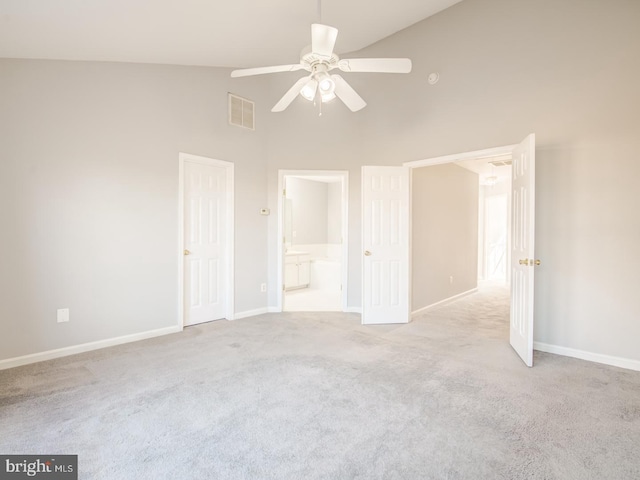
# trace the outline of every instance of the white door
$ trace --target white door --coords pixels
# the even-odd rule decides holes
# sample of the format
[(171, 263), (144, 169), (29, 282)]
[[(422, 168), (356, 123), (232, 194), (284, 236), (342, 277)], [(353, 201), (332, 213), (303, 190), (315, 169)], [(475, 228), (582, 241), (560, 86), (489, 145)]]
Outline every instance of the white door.
[(186, 161), (184, 165), (184, 287), (184, 325), (191, 325), (224, 318), (227, 312), (226, 256), (228, 252), (226, 224), (227, 213), (226, 208), (227, 168)]
[(363, 253), (363, 301), (362, 324), (373, 324), (407, 323), (410, 317), (409, 254), (410, 177), (408, 167), (374, 167), (364, 166), (362, 170), (362, 198), (363, 202), (362, 219)]
[(535, 190), (535, 135), (531, 133), (513, 152), (512, 175), (512, 213), (511, 282), (510, 342), (512, 346), (528, 367), (533, 366), (533, 349), (534, 265), (536, 264), (534, 252)]

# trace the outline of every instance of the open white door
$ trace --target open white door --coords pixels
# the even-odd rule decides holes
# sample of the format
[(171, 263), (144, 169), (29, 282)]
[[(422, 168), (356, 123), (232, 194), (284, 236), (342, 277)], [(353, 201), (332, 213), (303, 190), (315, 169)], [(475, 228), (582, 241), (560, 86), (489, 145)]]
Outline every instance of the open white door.
[(533, 366), (534, 278), (534, 265), (539, 264), (534, 255), (535, 211), (535, 135), (531, 134), (513, 150), (512, 159), (512, 213), (511, 282), (510, 341), (512, 346), (528, 367)]
[(363, 202), (362, 217), (363, 263), (363, 301), (362, 324), (372, 324), (408, 323), (410, 316), (410, 271), (409, 267), (410, 245), (410, 176), (408, 167), (383, 167), (363, 166), (362, 171), (362, 198)]

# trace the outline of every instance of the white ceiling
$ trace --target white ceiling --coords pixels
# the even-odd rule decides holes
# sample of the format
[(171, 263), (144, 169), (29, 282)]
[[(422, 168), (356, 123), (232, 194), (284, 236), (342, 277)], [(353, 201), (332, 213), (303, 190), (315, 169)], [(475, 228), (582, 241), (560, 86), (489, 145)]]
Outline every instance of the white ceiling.
[[(318, 0), (0, 0), (0, 57), (107, 61), (237, 67), (297, 63), (300, 50), (310, 43), (310, 24), (318, 21)], [(322, 4), (322, 22), (339, 28), (336, 53), (359, 50), (446, 8), (462, 0), (325, 0)]]

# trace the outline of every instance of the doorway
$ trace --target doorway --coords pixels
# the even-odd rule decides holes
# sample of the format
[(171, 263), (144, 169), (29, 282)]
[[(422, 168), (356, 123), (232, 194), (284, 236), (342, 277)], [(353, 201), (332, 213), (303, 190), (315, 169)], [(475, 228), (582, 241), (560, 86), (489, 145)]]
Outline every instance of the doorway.
[[(509, 252), (510, 266), (509, 270), (510, 296), (511, 305), (509, 323), (510, 344), (528, 367), (533, 366), (534, 284), (534, 267), (541, 265), (541, 261), (535, 257), (535, 134), (530, 134), (519, 144), (451, 155), (406, 163), (403, 166), (413, 169), (433, 165), (441, 165), (468, 160), (495, 159), (503, 155), (510, 155), (512, 160), (510, 198), (511, 238)], [(364, 217), (363, 222), (368, 220)]]
[(278, 309), (282, 311), (345, 311), (347, 298), (347, 272), (348, 260), (347, 239), (348, 171), (283, 171), (279, 171), (279, 191), (278, 226), (280, 238), (278, 284), (282, 286)]
[(232, 321), (234, 309), (234, 284), (233, 280), (234, 232), (234, 167), (232, 163), (184, 153), (179, 154), (179, 300), (178, 321), (180, 327), (226, 318)]
[(413, 254), (413, 306), (414, 314), (476, 292), (478, 288), (489, 285), (506, 287), (508, 282), (510, 233), (509, 202), (511, 186), (511, 156), (496, 156), (417, 168), (413, 173), (414, 190), (413, 197), (413, 244), (416, 248)]

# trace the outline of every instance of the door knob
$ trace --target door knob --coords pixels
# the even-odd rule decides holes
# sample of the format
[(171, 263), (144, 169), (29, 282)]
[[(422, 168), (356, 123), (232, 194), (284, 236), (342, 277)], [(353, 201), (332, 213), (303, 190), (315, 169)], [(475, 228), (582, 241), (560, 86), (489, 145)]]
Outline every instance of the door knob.
[(364, 253), (365, 256), (370, 256), (373, 254), (369, 251), (367, 249)]
[(527, 259), (520, 259), (519, 262), (520, 265), (529, 265), (529, 260)]
[(191, 253), (189, 250), (185, 249), (184, 252), (185, 257), (186, 255), (190, 255)]
[(541, 261), (538, 259), (539, 260), (535, 260), (535, 264), (536, 266), (540, 266), (541, 265)]

